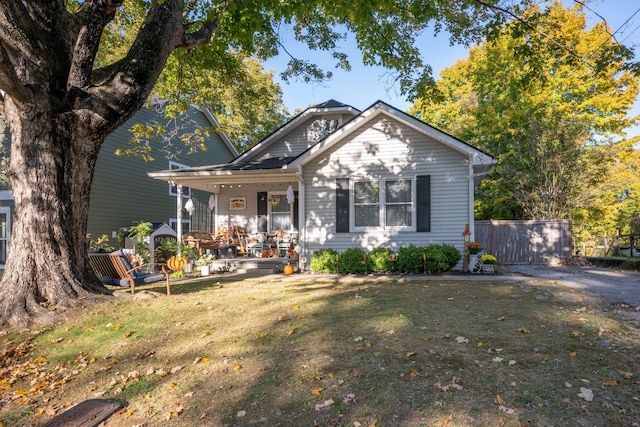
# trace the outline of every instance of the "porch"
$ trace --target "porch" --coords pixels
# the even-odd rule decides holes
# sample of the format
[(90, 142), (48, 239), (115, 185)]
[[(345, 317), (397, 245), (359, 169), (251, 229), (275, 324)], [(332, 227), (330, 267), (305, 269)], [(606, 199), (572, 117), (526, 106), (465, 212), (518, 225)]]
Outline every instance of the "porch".
[(293, 265), (295, 273), (299, 271), (298, 260), (291, 260), (287, 257), (273, 258), (241, 257), (226, 259), (217, 259), (211, 262), (210, 267), (210, 274), (233, 272), (238, 273), (254, 273), (257, 275), (263, 274), (265, 275), (273, 273), (283, 273), (284, 266), (288, 264)]

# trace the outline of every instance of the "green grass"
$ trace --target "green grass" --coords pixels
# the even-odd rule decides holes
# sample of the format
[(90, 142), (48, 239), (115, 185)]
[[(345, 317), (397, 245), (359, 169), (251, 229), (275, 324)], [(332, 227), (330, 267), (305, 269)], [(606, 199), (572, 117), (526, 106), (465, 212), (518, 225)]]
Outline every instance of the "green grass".
[[(30, 339), (28, 350), (0, 361), (0, 420), (7, 426), (39, 425), (88, 397), (115, 398), (125, 401), (125, 408), (108, 419), (105, 426), (160, 425), (378, 426), (577, 425), (630, 425), (640, 417), (640, 339), (637, 327), (621, 307), (604, 306), (599, 299), (546, 282), (484, 282), (420, 280), (381, 281), (370, 276), (365, 278), (300, 275), (299, 280), (226, 282), (202, 281), (176, 284), (170, 297), (119, 300), (70, 313), (68, 323), (25, 334), (5, 334), (2, 348), (7, 351)], [(593, 391), (592, 402), (579, 397), (581, 387)]]

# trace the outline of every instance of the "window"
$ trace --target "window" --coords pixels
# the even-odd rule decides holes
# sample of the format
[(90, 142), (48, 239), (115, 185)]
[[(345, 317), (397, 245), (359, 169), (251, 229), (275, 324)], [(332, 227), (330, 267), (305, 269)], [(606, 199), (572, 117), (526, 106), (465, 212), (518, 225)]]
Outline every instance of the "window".
[(412, 181), (407, 179), (385, 181), (385, 227), (413, 227), (413, 212), (414, 214), (413, 200)]
[(365, 227), (376, 227), (380, 225), (380, 208), (379, 187), (379, 183), (375, 181), (363, 181), (354, 183), (354, 224), (356, 228)]
[[(182, 219), (182, 232), (185, 233), (191, 231), (191, 220), (186, 219)], [(170, 218), (169, 221), (169, 226), (175, 231), (177, 231), (177, 219), (175, 218)]]
[(391, 180), (357, 181), (353, 183), (353, 224), (355, 229), (374, 228), (415, 229), (415, 206), (414, 183), (412, 179), (389, 179)]
[(292, 204), (289, 204), (286, 197), (286, 194), (280, 194), (272, 193), (270, 197), (269, 209), (270, 211), (270, 231), (281, 230), (292, 230)]
[(0, 266), (4, 266), (6, 262), (7, 257), (9, 249), (9, 245), (11, 225), (11, 207), (0, 207)]
[[(169, 169), (174, 170), (186, 168), (190, 166), (183, 165), (175, 162), (169, 161)], [(169, 194), (172, 196), (177, 196), (177, 185), (169, 181)], [(191, 191), (190, 187), (182, 187), (182, 198), (191, 198)]]

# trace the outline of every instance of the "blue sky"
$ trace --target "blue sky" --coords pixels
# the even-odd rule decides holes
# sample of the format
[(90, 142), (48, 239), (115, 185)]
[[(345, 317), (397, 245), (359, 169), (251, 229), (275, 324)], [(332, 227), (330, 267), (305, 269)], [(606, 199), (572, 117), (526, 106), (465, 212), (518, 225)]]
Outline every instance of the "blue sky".
[[(383, 68), (369, 67), (362, 65), (361, 57), (355, 45), (352, 35), (345, 41), (340, 43), (340, 47), (349, 54), (352, 70), (348, 72), (338, 69), (332, 69), (334, 75), (332, 79), (321, 84), (311, 84), (298, 81), (282, 82), (278, 74), (285, 69), (288, 56), (280, 55), (265, 62), (265, 70), (273, 69), (277, 80), (283, 90), (283, 100), (291, 113), (297, 108), (303, 108), (332, 99), (351, 105), (362, 110), (378, 100), (384, 101), (402, 110), (408, 109), (411, 105), (399, 92), (398, 86), (394, 87), (387, 71)], [(640, 45), (640, 3), (636, 0), (599, 0), (587, 2), (592, 11), (587, 11), (587, 16), (592, 24), (602, 19), (597, 14), (607, 21), (617, 40), (629, 46)], [(436, 79), (441, 70), (454, 64), (456, 60), (466, 58), (468, 50), (462, 46), (450, 46), (447, 34), (441, 34), (436, 37), (426, 34), (421, 38), (421, 48), (425, 62), (432, 65)], [(295, 42), (293, 35), (283, 35), (283, 43), (293, 55), (313, 61), (327, 69), (331, 69), (336, 61), (328, 54), (316, 51), (310, 52), (303, 46)], [(629, 134), (640, 134), (640, 129), (630, 130)], [(635, 109), (634, 114), (640, 114), (640, 107)], [(636, 51), (636, 59), (640, 59), (640, 52)], [(572, 4), (572, 1), (565, 0), (565, 4)]]

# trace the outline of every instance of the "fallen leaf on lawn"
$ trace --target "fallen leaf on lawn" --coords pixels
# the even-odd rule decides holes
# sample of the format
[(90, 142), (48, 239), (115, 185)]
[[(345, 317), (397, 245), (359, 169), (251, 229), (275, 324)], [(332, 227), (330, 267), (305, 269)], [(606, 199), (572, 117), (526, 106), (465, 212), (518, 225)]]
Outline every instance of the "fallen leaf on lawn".
[(416, 353), (414, 352), (408, 352), (406, 355), (407, 357), (411, 357), (416, 355)]
[(432, 336), (428, 335), (424, 336), (421, 338), (425, 341), (428, 341), (432, 339)]
[(442, 420), (442, 424), (445, 425), (447, 425), (453, 421), (454, 419), (453, 415), (451, 415), (446, 418)]
[(497, 320), (501, 321), (505, 321), (506, 319), (506, 317), (504, 316), (502, 316)]
[(368, 342), (363, 345), (366, 347), (371, 347), (372, 345), (372, 343)]
[(287, 330), (287, 334), (290, 335), (294, 334), (296, 332), (296, 328), (290, 328)]
[(8, 380), (4, 379), (0, 380), (0, 389), (8, 390), (11, 389), (11, 385)]
[(575, 357), (577, 356), (577, 352), (575, 351), (571, 352), (569, 354), (570, 357)]
[(312, 395), (314, 395), (319, 396), (323, 390), (322, 386), (317, 388), (311, 390)]
[(173, 368), (169, 371), (173, 374), (183, 369), (183, 366), (177, 366)]
[(504, 358), (498, 357), (494, 357), (492, 360), (492, 361), (498, 363), (496, 362), (501, 362), (505, 359)]
[(246, 415), (246, 411), (242, 410), (243, 411), (238, 411), (236, 415), (239, 418), (241, 418), (245, 416)]
[(321, 409), (322, 409), (326, 408), (334, 404), (334, 400), (332, 399), (330, 399), (323, 402), (324, 403), (319, 403), (314, 406), (315, 410), (318, 411)]
[(567, 382), (564, 383), (565, 387), (570, 388), (572, 388), (573, 387), (571, 383)]
[(353, 339), (354, 342), (359, 342), (363, 340), (363, 337), (359, 336)]
[(113, 329), (118, 330), (122, 327), (121, 326), (120, 324), (115, 324), (114, 326), (113, 324)]
[(578, 397), (580, 397), (589, 402), (591, 402), (593, 399), (593, 393), (591, 389), (586, 389), (588, 388), (581, 387), (580, 390), (580, 394), (579, 392)]
[(418, 371), (414, 370), (410, 373), (410, 376), (414, 378), (418, 376), (419, 375)]
[(484, 345), (483, 342), (477, 342), (476, 347), (478, 347), (478, 348), (483, 346)]
[(580, 337), (582, 334), (578, 331), (573, 331), (571, 335), (574, 337)]
[(248, 302), (249, 301), (252, 301), (256, 299), (253, 297), (247, 297)]
[(516, 364), (517, 362), (514, 360), (509, 360), (509, 363), (508, 361), (509, 366), (512, 366)]
[(616, 380), (612, 379), (606, 379), (602, 381), (602, 385), (605, 386), (611, 386), (609, 387), (617, 386), (618, 384)]
[(495, 403), (499, 405), (503, 405), (505, 403), (500, 394), (497, 394), (495, 399)]
[(499, 408), (502, 411), (508, 414), (512, 414), (516, 411), (515, 410), (507, 407), (503, 405), (500, 405)]
[(233, 371), (237, 371), (241, 369), (241, 365), (234, 365), (232, 368)]
[(467, 343), (470, 341), (466, 338), (461, 336), (459, 336), (454, 339), (460, 344), (463, 343)]
[(169, 388), (172, 388), (176, 386), (176, 384), (171, 382), (170, 383), (166, 383), (165, 386)]
[(203, 330), (202, 333), (202, 337), (207, 336), (212, 334), (212, 331), (208, 329), (207, 330)]
[(588, 309), (587, 308), (583, 306), (584, 307), (582, 307), (573, 311), (576, 313), (579, 313), (584, 312)]
[(528, 334), (531, 332), (528, 329), (524, 328), (519, 328), (518, 331), (519, 332), (523, 334)]
[(633, 373), (626, 371), (620, 370), (616, 371), (623, 377), (626, 379), (629, 379), (633, 377)]
[(89, 327), (90, 328), (86, 328), (85, 331), (86, 332), (93, 332), (94, 330), (93, 328)]
[(265, 338), (268, 334), (269, 333), (262, 332), (258, 334), (258, 338), (261, 339)]
[(131, 333), (133, 332), (129, 331), (124, 334), (124, 338), (127, 338), (131, 336), (133, 334)]
[(209, 363), (207, 362), (211, 361), (211, 357), (205, 357), (207, 356), (203, 357), (202, 357), (200, 361), (202, 362), (200, 363)]
[(299, 310), (300, 308), (300, 306), (298, 305), (294, 305), (293, 309), (295, 310)]

